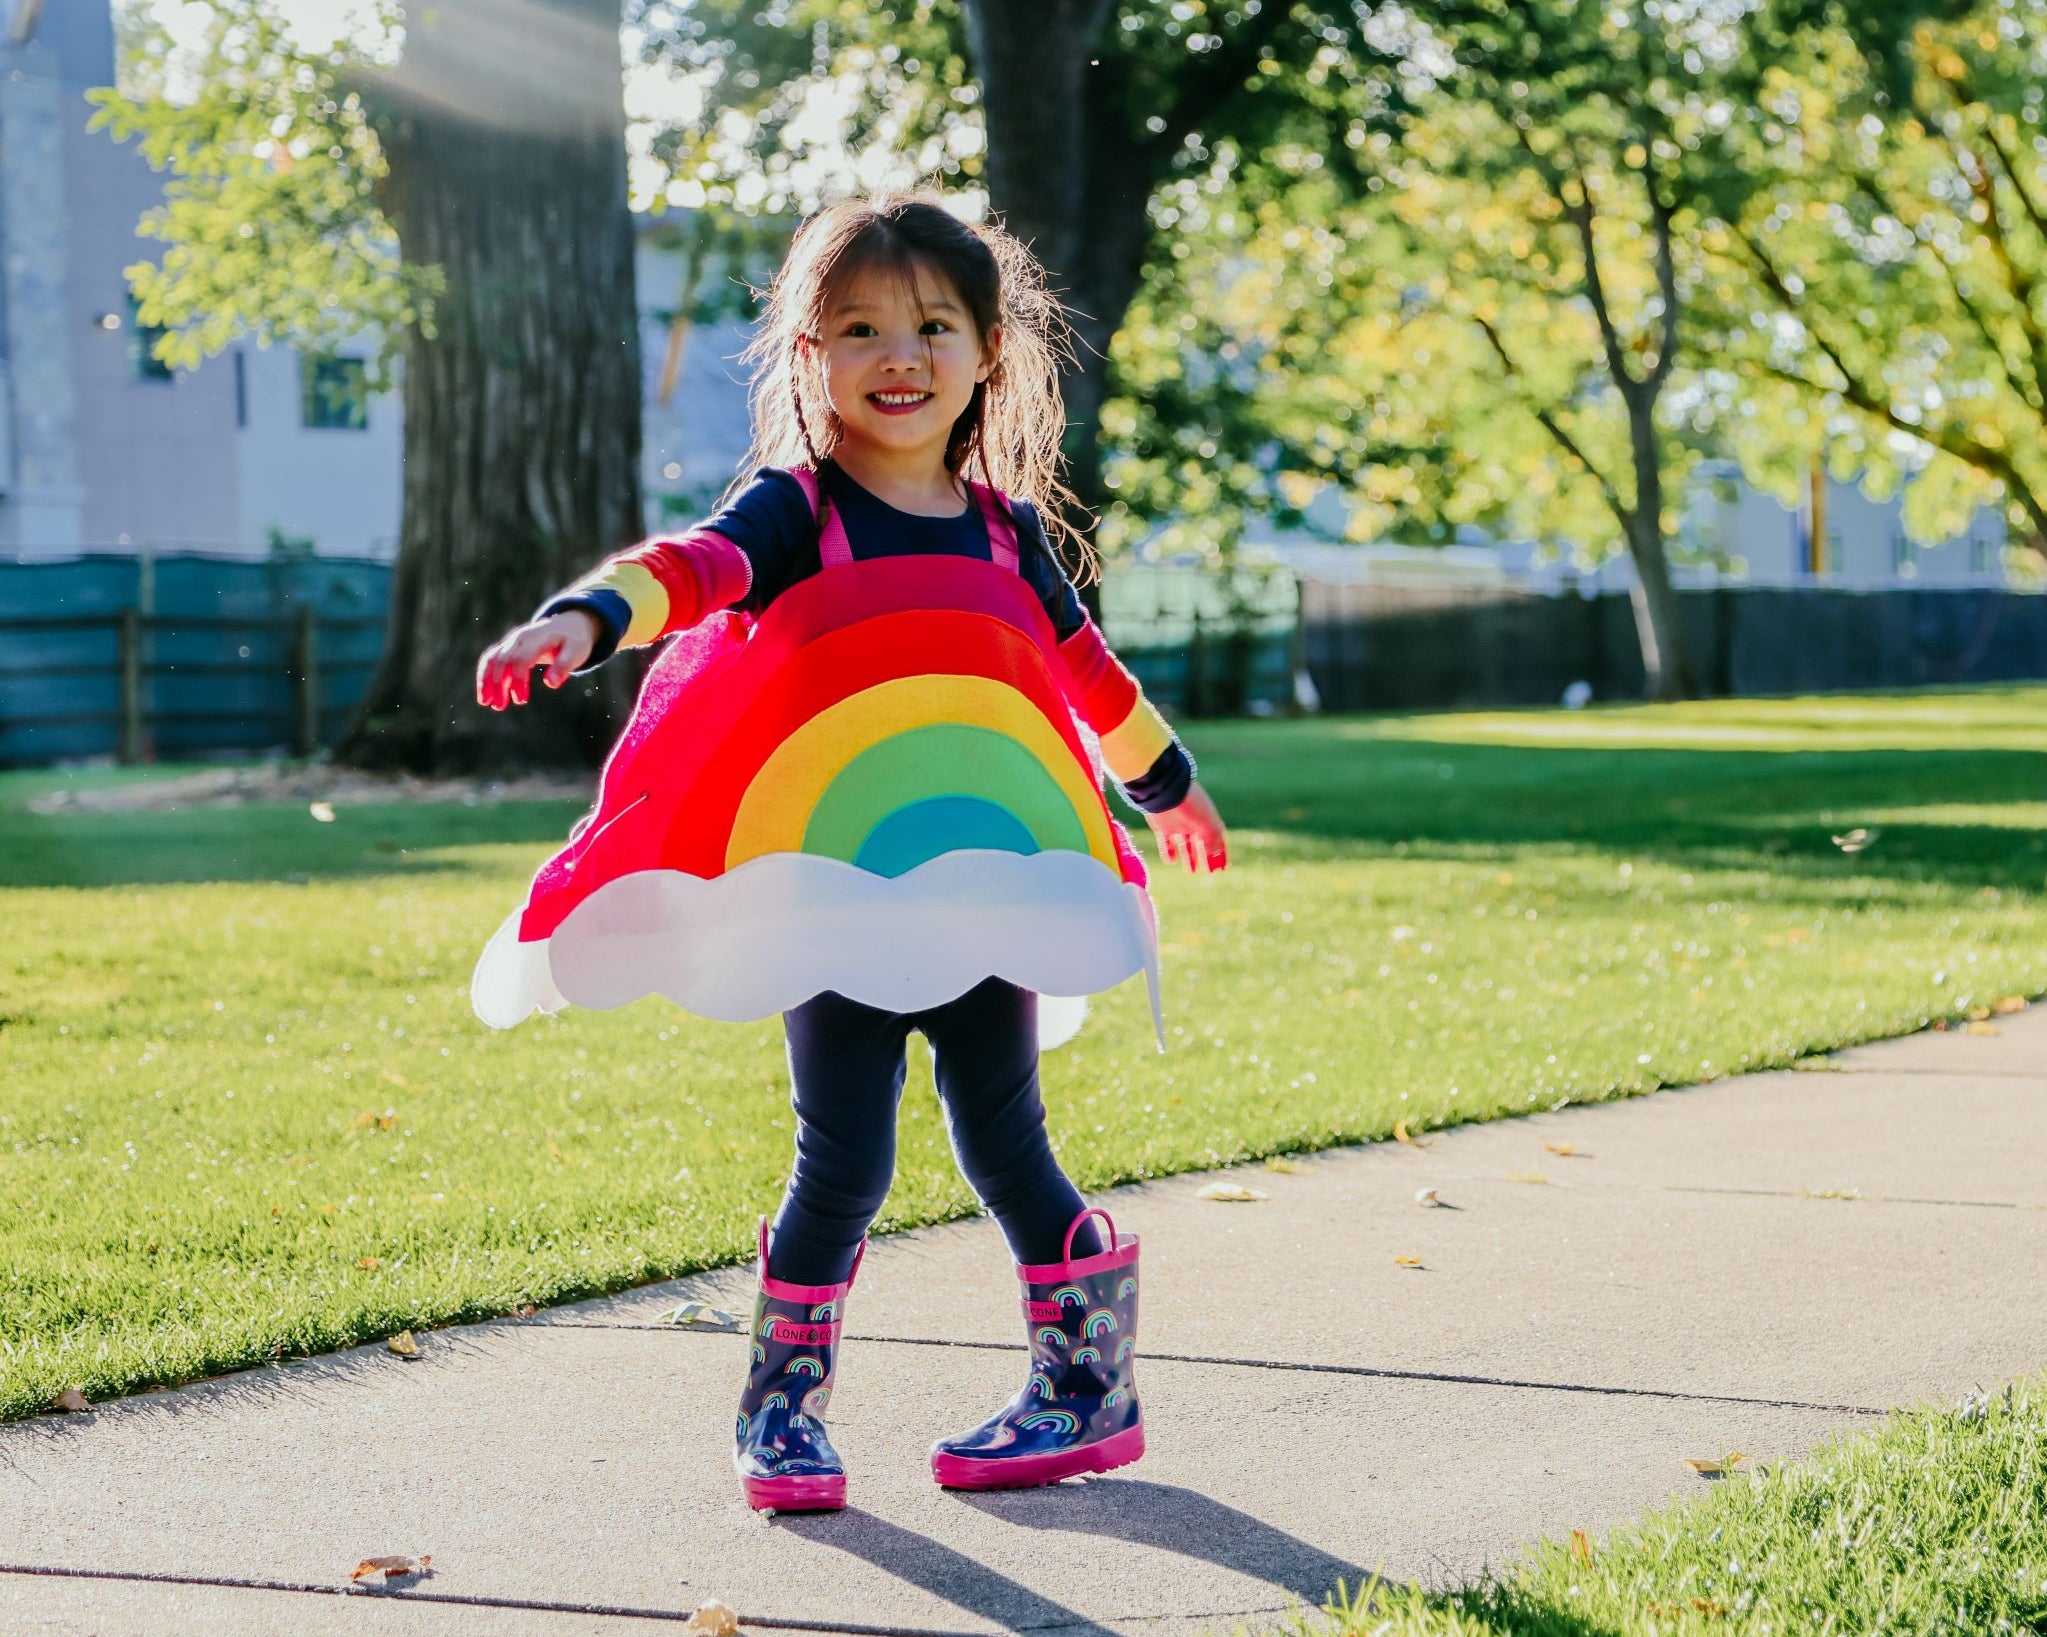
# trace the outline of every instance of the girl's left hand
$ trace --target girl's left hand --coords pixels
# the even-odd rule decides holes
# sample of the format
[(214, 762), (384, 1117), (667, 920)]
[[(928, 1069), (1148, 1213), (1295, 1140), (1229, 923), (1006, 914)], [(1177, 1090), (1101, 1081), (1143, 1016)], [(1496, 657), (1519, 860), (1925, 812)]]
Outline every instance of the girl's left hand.
[(1145, 815), (1166, 859), (1183, 863), (1192, 874), (1217, 874), (1227, 867), (1226, 829), (1215, 804), (1198, 782), (1190, 785), (1186, 798), (1175, 808)]

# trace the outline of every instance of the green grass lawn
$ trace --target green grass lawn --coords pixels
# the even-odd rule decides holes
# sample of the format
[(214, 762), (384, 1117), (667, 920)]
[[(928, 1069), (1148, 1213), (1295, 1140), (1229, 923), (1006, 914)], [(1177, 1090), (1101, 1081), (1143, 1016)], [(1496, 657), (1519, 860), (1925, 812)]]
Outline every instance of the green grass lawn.
[(1840, 1439), (1807, 1461), (1722, 1480), (1705, 1496), (1658, 1510), (1596, 1543), (1582, 1539), (1548, 1544), (1503, 1572), (1449, 1595), (1373, 1587), (1334, 1609), (1335, 1620), (1305, 1619), (1301, 1631), (1336, 1637), (1694, 1637), (1731, 1633), (1898, 1634), (1902, 1637), (1979, 1637), (2047, 1631), (2047, 1382), (2037, 1378), (1951, 1408), (1900, 1411), (1872, 1435)]
[[(778, 1027), (702, 1024), (657, 1001), (488, 1032), (469, 1013), (465, 986), (475, 955), (574, 816), (566, 806), (344, 807), (331, 825), (295, 808), (41, 818), (24, 805), (60, 775), (0, 780), (0, 1292), (0, 1417), (32, 1412), (72, 1382), (93, 1398), (431, 1324), (568, 1298), (744, 1257), (783, 1180), (791, 1138)], [(1053, 1132), (1083, 1187), (1428, 1126), (1634, 1093), (1773, 1063), (2047, 989), (2047, 688), (1626, 709), (1199, 725), (1189, 734), (1237, 837), (1228, 876), (1161, 880), (1170, 1053), (1155, 1053), (1140, 984), (1104, 999), (1084, 1035), (1045, 1064)], [(971, 1210), (925, 1079), (912, 1079), (888, 1224), (922, 1223)], [(1852, 854), (1829, 839), (1858, 826), (1878, 835)]]

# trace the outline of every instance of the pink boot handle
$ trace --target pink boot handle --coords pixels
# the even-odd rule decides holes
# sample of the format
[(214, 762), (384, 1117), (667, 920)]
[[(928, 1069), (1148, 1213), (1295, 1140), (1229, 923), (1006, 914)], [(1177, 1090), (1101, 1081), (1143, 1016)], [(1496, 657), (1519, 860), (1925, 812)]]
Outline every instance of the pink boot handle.
[(1088, 1207), (1075, 1217), (1067, 1230), (1062, 1248), (1062, 1263), (1070, 1269), (1074, 1239), (1080, 1227), (1091, 1217), (1099, 1217), (1108, 1230), (1108, 1242), (1103, 1248), (1108, 1251), (1115, 1251), (1117, 1243), (1117, 1233), (1112, 1219), (1104, 1209), (1097, 1207)]

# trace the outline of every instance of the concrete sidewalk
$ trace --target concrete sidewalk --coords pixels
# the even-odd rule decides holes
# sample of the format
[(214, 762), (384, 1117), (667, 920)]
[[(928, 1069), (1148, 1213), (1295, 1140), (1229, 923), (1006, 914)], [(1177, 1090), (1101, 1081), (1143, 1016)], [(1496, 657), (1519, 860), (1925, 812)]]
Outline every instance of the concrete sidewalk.
[[(1598, 1531), (1702, 1482), (1682, 1463), (1739, 1448), (1760, 1461), (1796, 1456), (1906, 1400), (1949, 1397), (2047, 1364), (2047, 1310), (2018, 1291), (2047, 1259), (2047, 1007), (1997, 1021), (1997, 1035), (1930, 1034), (1841, 1054), (1832, 1072), (1774, 1074), (1443, 1134), (1423, 1150), (1387, 1143), (1235, 1175), (1272, 1195), (1257, 1205), (1201, 1203), (1197, 1176), (1121, 1191), (1103, 1202), (1146, 1242), (1141, 1382), (1153, 1452), (1138, 1466), (1086, 1484), (972, 1498), (936, 1491), (924, 1465), (928, 1443), (995, 1408), (1022, 1380), (1014, 1286), (993, 1224), (975, 1222), (877, 1242), (853, 1298), (832, 1425), (852, 1477), (846, 1514), (761, 1521), (740, 1504), (727, 1453), (743, 1338), (665, 1327), (659, 1315), (686, 1297), (743, 1309), (751, 1272), (736, 1269), (536, 1317), (431, 1334), (416, 1364), (372, 1347), (0, 1430), (0, 1631), (122, 1636), (165, 1633), (616, 1634), (665, 1628), (714, 1595), (755, 1627), (919, 1633), (1179, 1633), (1271, 1617), (1373, 1571), (1440, 1584), (1575, 1527)], [(430, 1551), (435, 1573), (408, 1592), (343, 1597), (348, 1571), (366, 1554)], [(1447, 1209), (1414, 1203), (1431, 1185)]]

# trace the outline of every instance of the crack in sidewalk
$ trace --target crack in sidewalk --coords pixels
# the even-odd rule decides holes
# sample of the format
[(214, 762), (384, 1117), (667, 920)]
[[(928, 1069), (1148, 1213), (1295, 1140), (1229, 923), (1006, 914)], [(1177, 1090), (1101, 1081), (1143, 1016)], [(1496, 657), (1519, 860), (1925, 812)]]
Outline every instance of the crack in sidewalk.
[[(343, 1597), (667, 1622), (687, 1624), (694, 1616), (691, 1610), (518, 1598), (479, 1593), (434, 1592), (418, 1589), (388, 1590), (356, 1585), (154, 1571), (93, 1569), (0, 1562), (0, 1576), (76, 1580)], [(738, 1615), (740, 1627), (825, 1634), (829, 1637), (992, 1637), (990, 1631), (793, 1619), (743, 1614)], [(1299, 1604), (1297, 1600), (1238, 1608), (1103, 1616), (1103, 1620), (1127, 1624), (1169, 1621), (1207, 1621), (1286, 1612)], [(1082, 1618), (1012, 1625), (1009, 1630), (1049, 1632), (1074, 1629), (1099, 1629), (1103, 1621)]]
[[(419, 1603), (687, 1623), (695, 1611), (420, 1590), (385, 1590), (356, 1585), (153, 1571), (103, 1570), (0, 1562), (0, 1575), (275, 1592), (289, 1594), (365, 1598), (390, 1602)], [(988, 1631), (793, 1619), (740, 1613), (741, 1627), (828, 1634), (832, 1637), (991, 1637)]]
[[(1492, 1376), (1451, 1372), (1236, 1357), (1149, 1352), (1142, 1355), (1146, 1364), (1178, 1364), (1340, 1375), (1369, 1378), (1698, 1403), (1712, 1403), (1882, 1418), (1891, 1412), (1883, 1407), (1728, 1394)], [(531, 1330), (625, 1330), (701, 1336), (738, 1334), (737, 1330), (681, 1327), (657, 1321), (550, 1320), (522, 1327)], [(843, 1339), (864, 1343), (1020, 1353), (1027, 1349), (1015, 1343), (939, 1338), (892, 1336), (848, 1332)]]

